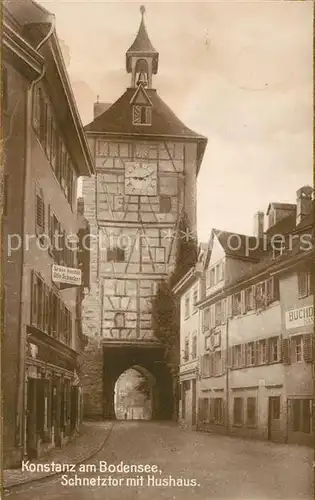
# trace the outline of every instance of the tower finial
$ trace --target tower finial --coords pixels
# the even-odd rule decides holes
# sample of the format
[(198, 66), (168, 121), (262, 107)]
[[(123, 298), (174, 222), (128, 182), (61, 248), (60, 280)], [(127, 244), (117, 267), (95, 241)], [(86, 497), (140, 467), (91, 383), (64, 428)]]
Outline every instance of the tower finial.
[(140, 10), (142, 18), (143, 19), (145, 11), (145, 7), (146, 6), (142, 5), (140, 6)]

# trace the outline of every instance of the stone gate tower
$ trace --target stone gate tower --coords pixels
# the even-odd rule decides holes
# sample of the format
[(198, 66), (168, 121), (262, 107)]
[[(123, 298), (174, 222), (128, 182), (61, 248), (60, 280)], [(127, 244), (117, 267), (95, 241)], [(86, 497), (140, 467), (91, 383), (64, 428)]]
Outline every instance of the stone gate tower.
[(196, 231), (196, 180), (207, 142), (206, 138), (187, 128), (161, 99), (153, 85), (154, 77), (158, 70), (159, 55), (150, 41), (144, 22), (144, 7), (141, 7), (142, 18), (136, 38), (126, 54), (126, 70), (130, 75), (130, 86), (113, 105), (96, 103), (94, 107), (94, 120), (85, 129), (95, 162), (96, 176), (83, 180), (84, 213), (89, 222), (92, 235), (91, 243), (90, 292), (85, 298), (83, 306), (83, 332), (92, 339), (84, 363), (86, 391), (85, 414), (114, 419), (114, 385), (120, 374), (128, 368), (137, 367), (150, 372), (154, 377), (155, 418), (170, 418), (172, 410), (171, 380), (167, 368), (163, 363), (163, 349), (153, 334), (151, 312), (151, 301), (156, 291), (159, 280), (167, 278), (173, 269), (175, 262), (179, 220), (185, 210), (192, 231)]

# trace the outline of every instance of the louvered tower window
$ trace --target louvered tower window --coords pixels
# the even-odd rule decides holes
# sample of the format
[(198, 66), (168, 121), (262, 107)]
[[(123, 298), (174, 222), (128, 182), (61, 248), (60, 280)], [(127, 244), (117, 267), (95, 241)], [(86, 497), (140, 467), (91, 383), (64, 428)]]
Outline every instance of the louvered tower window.
[(136, 125), (151, 125), (152, 119), (152, 112), (151, 107), (147, 106), (135, 105), (133, 107), (133, 124)]

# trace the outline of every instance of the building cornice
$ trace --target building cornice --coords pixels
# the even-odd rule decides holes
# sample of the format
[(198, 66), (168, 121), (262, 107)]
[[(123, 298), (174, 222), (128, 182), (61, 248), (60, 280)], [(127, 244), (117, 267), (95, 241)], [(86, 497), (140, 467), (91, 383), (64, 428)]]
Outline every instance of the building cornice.
[(44, 58), (22, 37), (5, 21), (3, 21), (2, 40), (4, 50), (6, 50), (10, 59), (18, 65), (19, 65), (24, 74), (30, 79), (35, 79), (41, 74), (44, 63)]
[(195, 280), (199, 278), (201, 274), (199, 271), (197, 271), (195, 267), (194, 267), (190, 269), (172, 289), (172, 290), (176, 296), (177, 295), (182, 291), (192, 284)]
[(56, 32), (54, 31), (49, 43), (49, 47), (55, 64), (58, 71), (58, 75), (67, 101), (68, 107), (75, 130), (76, 137), (78, 138), (80, 148), (84, 158), (84, 164), (87, 168), (85, 169), (81, 164), (81, 169), (79, 165), (79, 175), (92, 175), (94, 172), (94, 164), (86, 138), (81, 120), (66, 69), (57, 36)]
[(264, 279), (265, 277), (270, 276), (278, 275), (286, 272), (299, 265), (301, 262), (309, 260), (313, 257), (314, 259), (314, 251), (310, 252), (305, 252), (289, 260), (276, 264), (274, 263), (267, 267), (262, 271), (256, 274), (241, 281), (228, 285), (222, 289), (215, 293), (196, 303), (196, 306), (201, 309), (231, 295), (233, 293), (248, 287)]

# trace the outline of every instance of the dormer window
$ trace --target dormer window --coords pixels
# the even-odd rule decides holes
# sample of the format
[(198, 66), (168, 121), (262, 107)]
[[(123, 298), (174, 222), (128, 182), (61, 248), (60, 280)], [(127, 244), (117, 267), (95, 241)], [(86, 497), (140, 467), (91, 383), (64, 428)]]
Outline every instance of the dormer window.
[(151, 125), (152, 117), (152, 111), (151, 107), (147, 106), (135, 105), (133, 107), (133, 124), (136, 125)]

